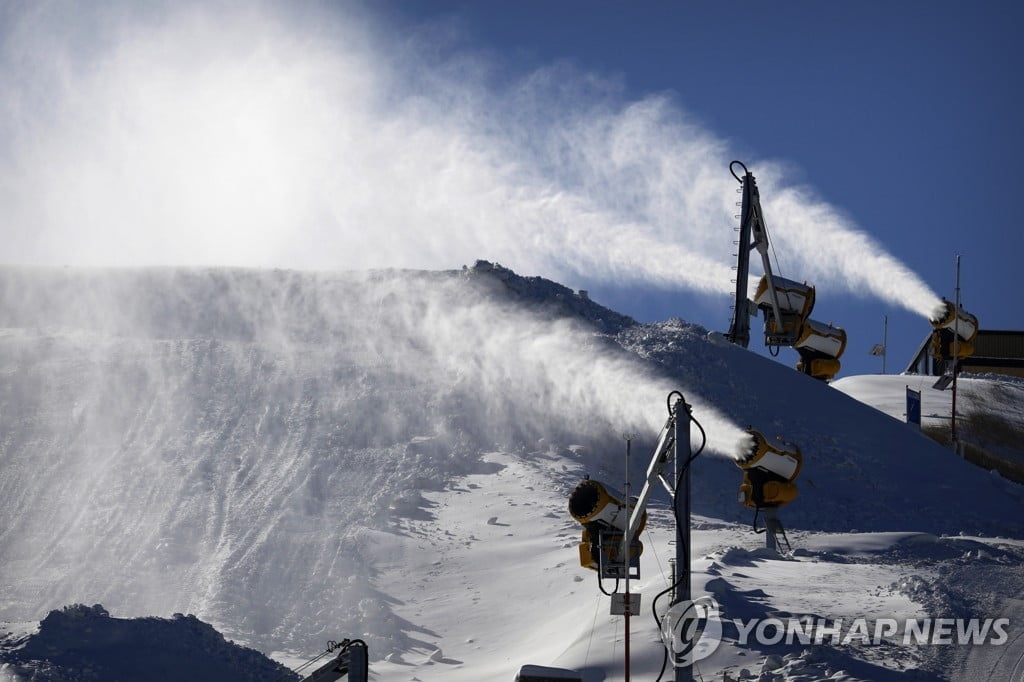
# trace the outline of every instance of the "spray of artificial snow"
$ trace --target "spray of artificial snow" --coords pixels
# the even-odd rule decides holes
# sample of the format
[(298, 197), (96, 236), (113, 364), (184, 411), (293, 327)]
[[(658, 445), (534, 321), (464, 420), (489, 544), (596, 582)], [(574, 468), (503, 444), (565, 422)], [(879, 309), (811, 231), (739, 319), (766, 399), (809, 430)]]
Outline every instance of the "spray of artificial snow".
[(587, 326), (544, 314), (503, 296), (501, 281), (459, 273), (385, 272), (321, 275), (284, 271), (155, 269), (110, 271), (3, 267), (0, 271), (0, 368), (9, 379), (0, 388), (0, 426), (19, 435), (8, 442), (0, 485), (0, 514), (8, 521), (0, 541), (0, 556), (17, 557), (0, 577), (0, 618), (32, 620), (57, 604), (90, 598), (129, 613), (197, 612), (251, 642), (274, 647), (303, 646), (327, 629), (355, 630), (374, 640), (379, 656), (413, 646), (374, 589), (370, 562), (359, 554), (361, 534), (400, 529), (404, 518), (425, 518), (431, 508), (423, 494), (444, 489), (454, 478), (479, 471), (481, 454), (498, 450), (570, 457), (570, 446), (582, 445), (587, 468), (603, 468), (620, 456), (623, 431), (654, 439), (665, 420), (666, 396), (681, 389), (709, 436), (709, 450), (728, 455), (740, 429), (682, 385)]
[[(2, 39), (0, 194), (7, 262), (95, 265), (200, 264), (338, 269), (376, 267), (446, 268), (484, 256), (562, 281), (576, 277), (722, 293), (729, 287), (736, 193), (725, 142), (690, 120), (674, 101), (658, 95), (631, 102), (600, 77), (557, 65), (497, 86), (494, 64), (461, 54), (453, 34), (428, 30), (404, 42), (346, 6), (291, 13), (281, 5), (233, 6), (229, 23), (199, 4), (175, 3), (143, 9), (128, 4), (103, 6), (43, 2), (7, 12)], [(937, 298), (915, 275), (826, 204), (789, 185), (781, 174), (753, 160), (751, 167), (765, 182), (766, 215), (796, 277), (879, 297), (927, 315)]]
[(931, 320), (943, 309), (942, 299), (915, 274), (833, 207), (818, 199), (806, 188), (786, 187), (777, 167), (768, 165), (759, 171), (759, 185), (767, 188), (762, 194), (762, 206), (770, 223), (771, 234), (780, 251), (803, 255), (798, 261), (801, 277), (834, 287), (843, 284), (853, 292), (873, 296), (898, 305)]

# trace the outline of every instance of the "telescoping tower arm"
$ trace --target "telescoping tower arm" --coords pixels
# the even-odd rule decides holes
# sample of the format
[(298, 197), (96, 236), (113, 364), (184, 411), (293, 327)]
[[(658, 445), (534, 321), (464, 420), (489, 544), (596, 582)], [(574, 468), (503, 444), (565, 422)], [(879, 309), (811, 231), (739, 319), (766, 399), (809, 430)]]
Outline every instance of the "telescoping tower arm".
[(674, 459), (675, 445), (675, 426), (679, 410), (673, 409), (661, 431), (658, 442), (647, 471), (646, 479), (629, 516), (629, 523), (627, 531), (627, 538), (631, 540), (636, 537), (639, 531), (647, 505), (656, 485), (660, 483), (666, 490), (671, 498), (675, 497), (675, 486), (665, 476), (665, 472)]
[[(765, 343), (774, 356), (783, 345), (793, 347), (801, 357), (796, 369), (827, 382), (840, 370), (839, 358), (845, 349), (847, 333), (841, 328), (811, 320), (809, 316), (814, 306), (815, 291), (813, 286), (783, 278), (773, 273), (768, 251), (770, 244), (755, 178), (741, 161), (732, 161), (729, 170), (741, 185), (742, 197), (738, 245), (736, 287), (733, 317), (727, 337), (730, 342), (747, 348), (750, 334), (750, 319), (759, 310), (763, 311)], [(753, 301), (747, 298), (749, 279), (749, 255), (754, 249), (760, 254), (764, 274), (759, 283)], [(743, 176), (737, 175), (737, 168), (742, 169)]]
[[(760, 255), (768, 284), (770, 303), (775, 320), (782, 321), (782, 316), (778, 293), (774, 286), (771, 266), (768, 254), (768, 237), (755, 178), (743, 163), (737, 160), (730, 163), (730, 171), (742, 186), (742, 205), (738, 244), (738, 259), (734, 314), (728, 337), (731, 342), (747, 348), (749, 341), (749, 319), (756, 312), (751, 310), (751, 303), (748, 298), (749, 252), (756, 249)], [(744, 175), (741, 179), (735, 171), (734, 166), (742, 168)]]

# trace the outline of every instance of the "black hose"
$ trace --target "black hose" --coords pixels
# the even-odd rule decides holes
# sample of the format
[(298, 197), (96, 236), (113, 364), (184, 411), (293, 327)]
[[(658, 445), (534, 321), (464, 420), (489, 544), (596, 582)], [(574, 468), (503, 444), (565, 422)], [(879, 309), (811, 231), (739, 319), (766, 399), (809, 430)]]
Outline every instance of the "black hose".
[(763, 533), (767, 531), (767, 525), (765, 528), (759, 529), (757, 525), (757, 521), (761, 508), (756, 506), (752, 524), (752, 528), (754, 532), (759, 534)]
[(668, 395), (666, 400), (667, 412), (671, 416), (673, 412), (672, 407), (672, 399), (673, 395), (678, 396), (680, 400), (686, 400), (681, 392), (677, 390), (672, 390)]
[(730, 164), (729, 168), (731, 173), (735, 179), (742, 184), (743, 180), (739, 177), (733, 169), (733, 166), (738, 165), (743, 168), (745, 174), (750, 173), (745, 164), (737, 160), (733, 160)]
[[(618, 592), (619, 586), (619, 578), (615, 578), (615, 586), (612, 592), (606, 591), (603, 586), (603, 579), (598, 571), (597, 576), (600, 591), (607, 596), (611, 596)], [(627, 568), (628, 571), (628, 565)]]

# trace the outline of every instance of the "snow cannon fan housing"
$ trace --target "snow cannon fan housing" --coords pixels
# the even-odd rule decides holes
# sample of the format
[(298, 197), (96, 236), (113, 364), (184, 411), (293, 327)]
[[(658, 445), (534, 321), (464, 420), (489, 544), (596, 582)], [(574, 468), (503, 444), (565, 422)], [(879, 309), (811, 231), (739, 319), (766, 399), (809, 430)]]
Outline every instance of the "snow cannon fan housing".
[(837, 374), (841, 366), (839, 359), (846, 349), (847, 337), (844, 329), (812, 320), (806, 320), (793, 346), (799, 352), (801, 359), (796, 366), (798, 370), (820, 380), (829, 381)]
[(765, 327), (766, 339), (770, 345), (788, 345), (799, 336), (802, 328), (814, 307), (815, 299), (815, 290), (813, 286), (776, 276), (771, 276), (770, 282), (776, 293), (780, 313), (783, 319), (776, 321), (772, 313), (772, 298), (768, 275), (762, 275), (755, 293), (754, 304), (766, 313)]
[[(578, 484), (570, 494), (568, 507), (571, 516), (584, 527), (579, 548), (579, 558), (582, 567), (599, 571), (602, 551), (607, 562), (623, 564), (621, 555), (624, 535), (629, 523), (629, 516), (633, 508), (610, 494), (604, 485), (592, 479), (585, 479)], [(642, 553), (643, 544), (634, 538), (630, 546), (630, 559), (637, 557)], [(648, 516), (644, 510), (637, 532), (637, 537), (643, 531)]]
[(746, 432), (753, 437), (753, 446), (737, 459), (736, 465), (745, 471), (740, 489), (739, 501), (745, 506), (752, 509), (775, 508), (783, 506), (796, 498), (798, 494), (797, 486), (793, 482), (799, 474), (802, 467), (802, 453), (794, 444), (778, 441), (771, 443), (760, 433), (749, 428)]
[(974, 315), (948, 301), (943, 301), (944, 306), (937, 317), (930, 318), (930, 322), (934, 328), (930, 342), (933, 356), (942, 359), (952, 358), (954, 351), (954, 339), (956, 342), (956, 355), (959, 360), (974, 354), (974, 341), (978, 332), (978, 320)]

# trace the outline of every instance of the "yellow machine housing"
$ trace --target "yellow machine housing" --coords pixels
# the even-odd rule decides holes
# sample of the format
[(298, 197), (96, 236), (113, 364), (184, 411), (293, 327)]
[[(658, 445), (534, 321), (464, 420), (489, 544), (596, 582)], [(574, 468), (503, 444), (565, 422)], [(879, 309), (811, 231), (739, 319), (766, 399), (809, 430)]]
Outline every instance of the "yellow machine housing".
[(770, 442), (759, 432), (751, 429), (747, 431), (753, 438), (753, 445), (750, 450), (741, 454), (736, 463), (745, 472), (740, 488), (740, 502), (749, 508), (756, 509), (783, 506), (797, 497), (798, 493), (797, 486), (793, 482), (799, 474), (802, 467), (802, 454), (799, 448), (793, 444), (780, 441)]
[(929, 343), (933, 357), (944, 360), (951, 359), (954, 354), (954, 344), (956, 359), (962, 359), (970, 356), (974, 354), (974, 343), (958, 340), (955, 345), (952, 339), (944, 334), (942, 330), (938, 330), (933, 332)]
[(953, 302), (943, 301), (944, 309), (937, 317), (930, 319), (932, 326), (937, 330), (947, 329), (959, 337), (960, 342), (973, 343), (978, 331), (978, 318), (961, 307), (957, 308)]
[(951, 359), (955, 353), (958, 360), (974, 354), (974, 342), (977, 336), (979, 325), (976, 317), (962, 308), (958, 308), (951, 302), (943, 300), (944, 308), (937, 317), (930, 319), (931, 324), (935, 329), (931, 335), (930, 346), (933, 357), (944, 360)]
[[(815, 301), (815, 290), (813, 286), (776, 276), (771, 276), (771, 282), (774, 286), (777, 294), (780, 312), (784, 314), (794, 314), (804, 321), (812, 311)], [(759, 308), (770, 307), (772, 303), (770, 293), (768, 275), (762, 275), (755, 293), (754, 302)]]
[[(582, 532), (582, 537), (578, 547), (579, 557), (581, 566), (595, 571), (599, 570), (599, 559), (598, 552), (603, 551), (607, 560), (616, 563), (621, 562), (621, 558), (623, 542), (623, 533), (605, 533), (603, 546), (599, 544), (599, 536), (592, 536), (585, 528)], [(644, 550), (641, 542), (633, 541), (630, 547), (630, 559), (640, 556)]]
[(803, 326), (794, 346), (798, 351), (802, 350), (811, 351), (823, 357), (837, 359), (844, 353), (847, 342), (847, 336), (844, 329), (813, 320), (807, 320)]
[(831, 381), (841, 368), (840, 360), (828, 358), (810, 358), (806, 360), (801, 359), (796, 365), (796, 370), (822, 381)]
[[(629, 516), (633, 508), (609, 493), (605, 486), (596, 480), (586, 479), (578, 484), (569, 497), (569, 511), (571, 516), (584, 526), (579, 547), (579, 555), (581, 566), (598, 571), (600, 557), (599, 552), (603, 551), (608, 560), (615, 562), (621, 561), (622, 548), (625, 532), (629, 524)], [(630, 557), (637, 557), (643, 552), (643, 544), (634, 539), (630, 546)], [(637, 538), (646, 526), (647, 516), (646, 509), (642, 514), (640, 523), (636, 532)]]
[(797, 365), (797, 370), (820, 380), (829, 381), (837, 374), (841, 366), (839, 359), (845, 350), (847, 342), (846, 332), (842, 328), (812, 320), (806, 320), (794, 345), (801, 357)]
[[(628, 525), (628, 516), (632, 510), (632, 506), (628, 507), (620, 500), (610, 494), (603, 484), (593, 479), (585, 479), (579, 483), (571, 493), (569, 499), (569, 511), (571, 516), (585, 527), (594, 524), (615, 528), (621, 531), (625, 531)], [(647, 514), (644, 510), (637, 533), (641, 533), (646, 524)]]

